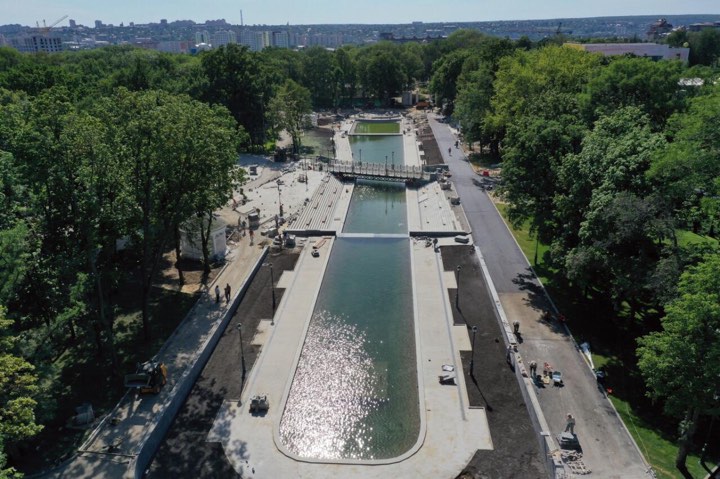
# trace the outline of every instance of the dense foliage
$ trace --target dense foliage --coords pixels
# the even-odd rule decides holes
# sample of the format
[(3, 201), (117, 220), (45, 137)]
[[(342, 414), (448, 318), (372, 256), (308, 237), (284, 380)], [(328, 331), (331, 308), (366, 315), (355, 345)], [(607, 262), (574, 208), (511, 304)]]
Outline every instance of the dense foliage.
[[(224, 204), (241, 177), (234, 166), (238, 150), (260, 150), (282, 130), (287, 131), (297, 152), (310, 110), (392, 104), (401, 91), (426, 87), (440, 108), (460, 124), (465, 142), (503, 166), (502, 193), (514, 224), (529, 222), (532, 233), (550, 247), (546, 259), (579, 295), (604, 298), (618, 310), (627, 306), (634, 331), (649, 335), (640, 342), (640, 365), (652, 397), (665, 403), (668, 413), (686, 418), (683, 438), (688, 445), (699, 417), (718, 414), (708, 403), (708, 391), (697, 392), (694, 403), (678, 406), (677, 391), (669, 389), (663, 375), (672, 373), (665, 359), (675, 353), (691, 366), (709, 359), (712, 313), (712, 276), (719, 277), (717, 242), (691, 246), (678, 240), (678, 232), (687, 230), (716, 239), (720, 222), (720, 135), (720, 86), (716, 86), (720, 43), (717, 32), (673, 33), (669, 43), (690, 46), (692, 66), (627, 57), (610, 59), (561, 46), (561, 35), (535, 44), (525, 38), (516, 42), (462, 30), (430, 44), (380, 42), (369, 46), (306, 50), (268, 49), (258, 53), (233, 44), (194, 56), (168, 54), (122, 46), (52, 55), (27, 55), (0, 47), (0, 355), (2, 376), (14, 384), (0, 400), (0, 438), (11, 452), (46, 423), (58, 424), (56, 395), (61, 400), (63, 360), (71, 351), (93, 356), (93, 361), (117, 375), (131, 358), (117, 345), (119, 297), (129, 287), (140, 297), (143, 336), (151, 337), (153, 284), (163, 254), (174, 248), (179, 258), (179, 229), (189, 218), (206, 240), (215, 210)], [(700, 78), (703, 82), (681, 83), (682, 78)], [(210, 268), (206, 246), (204, 268)]]

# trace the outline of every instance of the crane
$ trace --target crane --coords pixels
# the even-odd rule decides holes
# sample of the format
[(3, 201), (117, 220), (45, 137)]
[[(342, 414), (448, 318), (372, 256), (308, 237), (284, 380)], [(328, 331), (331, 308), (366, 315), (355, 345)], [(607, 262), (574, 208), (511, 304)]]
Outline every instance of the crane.
[(36, 25), (40, 33), (44, 34), (48, 34), (51, 29), (61, 22), (67, 18), (68, 18), (68, 15), (64, 15), (64, 16), (54, 22), (48, 26), (46, 24), (45, 20), (43, 20), (43, 25), (44, 26), (40, 27), (39, 22), (36, 22)]

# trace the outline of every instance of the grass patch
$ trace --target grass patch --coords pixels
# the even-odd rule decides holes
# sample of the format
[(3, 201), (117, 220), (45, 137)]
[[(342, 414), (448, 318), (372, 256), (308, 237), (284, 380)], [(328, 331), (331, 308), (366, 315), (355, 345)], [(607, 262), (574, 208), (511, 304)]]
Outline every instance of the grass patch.
[(468, 155), (468, 159), (471, 164), (479, 168), (490, 168), (497, 167), (501, 162), (499, 156), (494, 154), (473, 152)]
[[(637, 415), (627, 401), (611, 396), (611, 400), (643, 453), (654, 469), (658, 479), (673, 479), (682, 477), (675, 467), (675, 459), (678, 449), (672, 440), (662, 434), (651, 424)], [(700, 455), (692, 454), (687, 457), (686, 465), (694, 478), (704, 478), (708, 473), (699, 463)], [(706, 461), (706, 465), (711, 469), (715, 466), (716, 462)]]
[(707, 236), (699, 235), (687, 230), (677, 230), (676, 234), (679, 246), (686, 246), (692, 244), (705, 244), (717, 246), (718, 244), (718, 240), (714, 238)]
[[(603, 368), (607, 374), (608, 386), (612, 387), (613, 393), (610, 397), (625, 424), (646, 458), (660, 478), (672, 479), (683, 477), (673, 464), (678, 450), (676, 422), (663, 415), (661, 411), (646, 398), (644, 385), (637, 369), (635, 353), (636, 346), (635, 339), (640, 333), (636, 326), (622, 319), (624, 311), (614, 311), (602, 298), (584, 297), (567, 285), (566, 281), (543, 261), (543, 255), (548, 249), (547, 245), (539, 244), (537, 265), (533, 264), (536, 245), (535, 239), (530, 236), (528, 222), (516, 228), (510, 225), (507, 215), (507, 204), (496, 204), (499, 210), (525, 255), (530, 261), (554, 302), (567, 318), (574, 337), (579, 343), (589, 339), (592, 347), (595, 369)], [(704, 478), (707, 473), (699, 463), (699, 455), (688, 455), (686, 463), (694, 478)], [(717, 241), (685, 231), (678, 231), (679, 240), (687, 243)], [(696, 442), (705, 436), (698, 431)], [(715, 466), (715, 462), (705, 461), (709, 467)]]

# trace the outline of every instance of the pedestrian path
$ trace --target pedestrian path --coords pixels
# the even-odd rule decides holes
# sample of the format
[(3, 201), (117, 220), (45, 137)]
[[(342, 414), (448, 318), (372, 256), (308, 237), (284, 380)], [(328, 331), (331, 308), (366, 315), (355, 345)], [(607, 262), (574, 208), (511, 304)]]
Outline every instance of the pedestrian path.
[(55, 469), (39, 476), (47, 478), (100, 479), (117, 479), (136, 476), (147, 466), (155, 450), (162, 440), (176, 410), (184, 401), (212, 348), (207, 346), (221, 333), (241, 290), (265, 254), (266, 249), (250, 246), (247, 238), (226, 258), (227, 264), (208, 287), (208, 292), (214, 291), (215, 285), (219, 285), (221, 290), (229, 283), (232, 291), (230, 303), (222, 299), (220, 303), (215, 302), (214, 294), (204, 293), (156, 356), (157, 360), (163, 362), (168, 367), (168, 382), (157, 396), (152, 394), (137, 396), (133, 393), (126, 394), (111, 413), (103, 419), (74, 457)]

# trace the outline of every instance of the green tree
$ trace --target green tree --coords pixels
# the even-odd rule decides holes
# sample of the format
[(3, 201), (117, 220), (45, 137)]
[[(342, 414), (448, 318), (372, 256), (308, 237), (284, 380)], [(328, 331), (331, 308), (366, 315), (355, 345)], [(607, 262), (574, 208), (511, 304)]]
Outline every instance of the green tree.
[(688, 269), (681, 277), (677, 298), (667, 306), (665, 317), (661, 319), (662, 330), (638, 339), (638, 365), (648, 388), (648, 395), (655, 400), (662, 400), (666, 413), (683, 419), (680, 425), (680, 445), (675, 464), (685, 477), (692, 478), (685, 465), (700, 415), (719, 415), (718, 396), (720, 392), (720, 255), (707, 256), (702, 263)]
[(590, 125), (598, 118), (624, 106), (636, 106), (650, 116), (653, 127), (656, 131), (662, 130), (668, 118), (683, 107), (683, 102), (678, 90), (678, 83), (683, 73), (683, 67), (680, 62), (668, 61), (657, 62), (644, 58), (627, 58), (623, 57), (611, 60), (608, 66), (595, 70), (581, 97), (581, 106), (586, 119)]
[(407, 76), (403, 69), (402, 64), (389, 45), (384, 43), (362, 49), (358, 54), (357, 63), (360, 80), (366, 93), (370, 93), (383, 102), (388, 102), (390, 98), (400, 93), (407, 80)]
[(265, 117), (268, 103), (271, 97), (271, 91), (272, 85), (267, 80), (265, 71), (261, 66), (256, 54), (249, 51), (246, 47), (233, 44), (228, 44), (204, 54), (201, 59), (203, 70), (208, 80), (204, 94), (202, 98), (212, 104), (220, 104), (226, 107), (237, 121), (250, 136), (245, 139), (250, 141), (251, 145), (262, 145), (265, 138)]
[(554, 259), (562, 263), (570, 280), (583, 287), (594, 286), (609, 293), (617, 305), (627, 300), (634, 312), (646, 291), (645, 286), (657, 259), (663, 242), (672, 232), (658, 201), (650, 195), (654, 191), (646, 175), (652, 160), (666, 145), (663, 136), (651, 132), (648, 117), (635, 107), (627, 107), (599, 120), (592, 131), (583, 139), (581, 152), (565, 157), (558, 171), (559, 189), (555, 199), (557, 225), (563, 225), (557, 231), (552, 250)]
[(293, 144), (293, 151), (296, 155), (300, 152), (301, 142), (301, 136), (304, 129), (308, 127), (308, 116), (312, 110), (310, 95), (310, 91), (291, 80), (287, 80), (277, 91), (275, 95), (271, 100), (268, 106), (269, 112), (275, 131), (285, 130), (291, 136)]
[[(0, 371), (3, 371), (0, 375), (0, 439), (6, 443), (13, 442), (28, 438), (38, 433), (43, 427), (35, 423), (35, 410), (37, 403), (34, 398), (38, 392), (37, 381), (33, 366), (21, 357), (17, 355), (16, 346), (17, 339), (9, 333), (13, 322), (5, 318), (5, 309), (0, 305)], [(4, 463), (0, 460), (0, 469), (4, 469)]]
[(656, 158), (649, 173), (652, 179), (659, 184), (662, 192), (680, 221), (695, 232), (716, 236), (720, 227), (720, 213), (717, 206), (720, 193), (720, 164), (717, 160), (717, 153), (720, 148), (720, 134), (715, 126), (720, 120), (720, 89), (712, 87), (705, 93), (690, 100), (688, 111), (677, 114), (671, 118), (668, 124), (667, 133), (672, 141), (663, 153)]
[(334, 54), (323, 48), (318, 46), (309, 48), (303, 55), (303, 85), (309, 90), (312, 100), (312, 104), (319, 108), (327, 108), (335, 106), (337, 99), (337, 85), (335, 77), (335, 71), (337, 67)]

